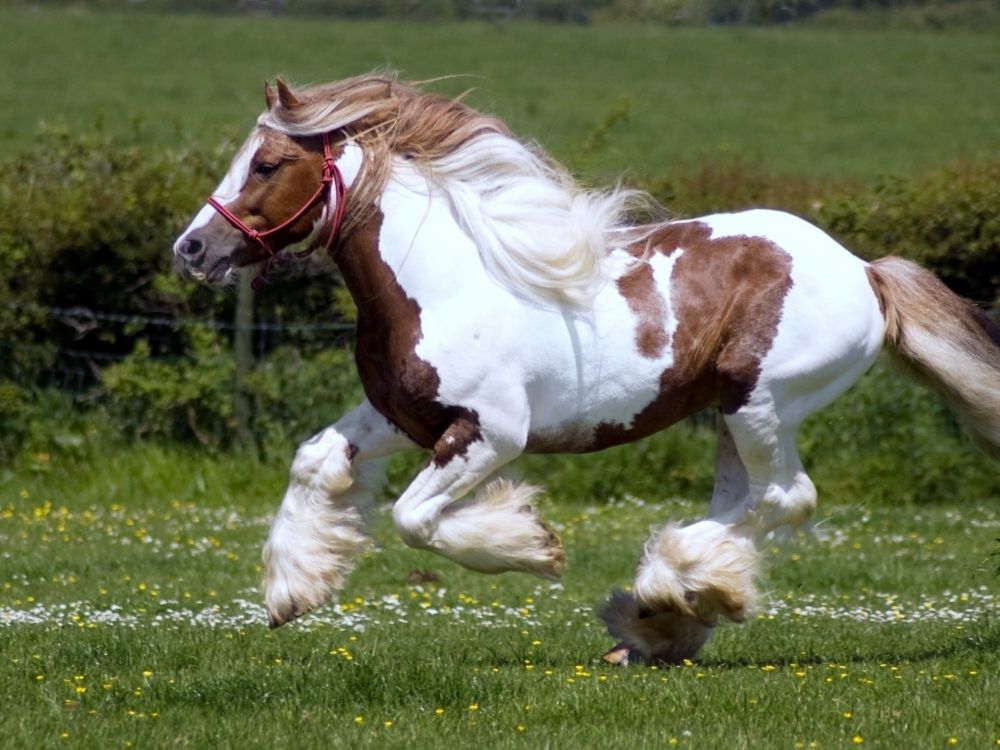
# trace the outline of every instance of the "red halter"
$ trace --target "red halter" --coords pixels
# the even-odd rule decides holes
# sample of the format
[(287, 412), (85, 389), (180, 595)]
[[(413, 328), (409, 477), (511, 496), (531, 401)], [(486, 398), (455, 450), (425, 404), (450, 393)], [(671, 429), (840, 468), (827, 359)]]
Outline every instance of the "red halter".
[[(268, 243), (266, 238), (286, 228), (301, 218), (304, 214), (318, 203), (326, 199), (331, 183), (334, 187), (336, 204), (329, 234), (326, 241), (322, 245), (325, 251), (329, 251), (340, 230), (344, 215), (346, 190), (342, 176), (334, 161), (328, 133), (324, 133), (322, 137), (323, 143), (323, 167), (321, 183), (311, 197), (289, 218), (278, 225), (261, 232), (250, 227), (213, 196), (208, 198), (208, 203), (226, 220), (249, 239), (259, 244), (267, 253), (269, 257), (261, 273), (253, 284), (256, 289), (278, 257), (278, 253)], [(314, 244), (295, 255), (302, 258), (314, 252), (318, 245)]]

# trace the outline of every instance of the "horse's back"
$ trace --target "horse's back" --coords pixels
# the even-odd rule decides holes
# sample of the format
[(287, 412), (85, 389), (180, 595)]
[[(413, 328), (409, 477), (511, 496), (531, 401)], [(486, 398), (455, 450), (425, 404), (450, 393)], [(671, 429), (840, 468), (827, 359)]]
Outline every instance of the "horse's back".
[[(867, 264), (817, 227), (794, 215), (770, 210), (755, 210), (719, 215), (667, 225), (659, 251), (686, 251), (691, 258), (688, 264), (677, 262), (671, 290), (701, 333), (703, 346), (716, 353), (710, 365), (718, 382), (720, 407), (729, 413), (747, 404), (753, 391), (764, 383), (769, 400), (790, 401), (808, 393), (807, 404), (797, 404), (797, 410), (810, 412), (826, 404), (841, 388), (838, 381), (851, 382), (870, 366), (882, 345), (884, 322), (866, 271)], [(705, 336), (719, 340), (715, 345), (704, 343)]]

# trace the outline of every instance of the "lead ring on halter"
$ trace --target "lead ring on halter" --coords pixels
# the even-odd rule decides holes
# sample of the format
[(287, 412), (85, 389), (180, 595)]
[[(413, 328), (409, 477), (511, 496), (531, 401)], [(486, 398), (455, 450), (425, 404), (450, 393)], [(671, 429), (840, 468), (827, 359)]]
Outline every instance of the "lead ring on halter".
[[(323, 247), (328, 253), (335, 239), (339, 233), (344, 216), (346, 188), (341, 174), (335, 163), (328, 133), (322, 133), (323, 161), (322, 176), (320, 184), (314, 193), (292, 216), (281, 223), (267, 230), (259, 231), (250, 227), (213, 196), (209, 197), (207, 203), (213, 207), (223, 218), (248, 239), (257, 243), (266, 251), (269, 257), (260, 273), (252, 285), (257, 289), (278, 257), (280, 251), (276, 251), (267, 243), (266, 238), (288, 227), (299, 219), (319, 202), (326, 199), (331, 183), (334, 187), (336, 204), (329, 234)], [(295, 257), (303, 258), (312, 254), (318, 245), (314, 243), (300, 253), (295, 253)]]

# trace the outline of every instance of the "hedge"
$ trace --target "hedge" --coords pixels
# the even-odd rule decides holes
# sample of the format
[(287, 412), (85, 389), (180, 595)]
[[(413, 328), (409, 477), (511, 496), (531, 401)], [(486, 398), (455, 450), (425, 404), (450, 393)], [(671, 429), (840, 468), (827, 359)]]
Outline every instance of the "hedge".
[[(232, 433), (232, 362), (230, 354), (234, 297), (180, 280), (172, 269), (170, 245), (225, 168), (221, 153), (193, 144), (172, 150), (52, 129), (43, 134), (36, 150), (7, 161), (0, 172), (0, 431), (0, 453), (14, 451), (38, 431), (24, 425), (46, 410), (36, 388), (54, 382), (46, 375), (61, 358), (83, 356), (91, 376), (89, 387), (69, 389), (82, 406), (99, 410), (119, 431), (226, 446)], [(886, 179), (872, 185), (823, 183), (774, 175), (741, 160), (708, 162), (689, 172), (651, 182), (644, 186), (681, 216), (761, 205), (788, 209), (810, 218), (864, 257), (901, 254), (922, 262), (959, 293), (990, 306), (1000, 301), (1000, 160), (953, 165), (913, 177)], [(245, 384), (258, 410), (254, 428), (261, 442), (271, 442), (316, 428), (359, 394), (342, 335), (315, 323), (344, 319), (344, 294), (335, 274), (304, 264), (277, 271), (255, 302), (258, 320), (271, 321), (276, 332), (301, 323), (295, 338), (262, 329), (253, 343), (258, 365)], [(94, 311), (113, 314), (95, 324)]]

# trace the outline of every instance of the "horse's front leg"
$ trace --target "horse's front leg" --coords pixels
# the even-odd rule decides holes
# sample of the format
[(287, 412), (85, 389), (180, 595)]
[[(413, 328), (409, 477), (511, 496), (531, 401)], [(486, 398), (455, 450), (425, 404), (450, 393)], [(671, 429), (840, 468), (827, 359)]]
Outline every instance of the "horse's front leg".
[[(550, 579), (559, 579), (565, 562), (564, 548), (556, 532), (537, 515), (532, 502), (538, 488), (491, 476), (520, 454), (524, 440), (506, 438), (482, 429), (471, 441), (469, 426), (457, 420), (444, 434), (435, 447), (429, 464), (415, 479), (394, 506), (393, 519), (400, 536), (410, 546), (433, 551), (467, 568), (486, 573), (513, 571), (529, 572)], [(456, 441), (461, 441), (462, 451), (455, 452)], [(471, 498), (461, 499), (474, 489)]]
[[(629, 661), (678, 663), (695, 656), (709, 639), (719, 615), (714, 611), (698, 611), (699, 598), (717, 593), (696, 589), (698, 585), (711, 587), (723, 579), (747, 587), (752, 598), (756, 554), (751, 541), (739, 536), (735, 542), (729, 539), (729, 522), (750, 499), (748, 474), (730, 430), (720, 414), (718, 418), (714, 489), (708, 518), (686, 527), (671, 523), (652, 534), (639, 563), (632, 592), (615, 591), (600, 613), (612, 636), (622, 640), (603, 657), (611, 663), (625, 663)], [(690, 581), (688, 574), (698, 565), (711, 563), (716, 556), (736, 562), (736, 568), (728, 577), (703, 575)], [(730, 607), (724, 614), (731, 619), (742, 619), (751, 599), (728, 599)], [(738, 563), (734, 551), (748, 556), (745, 563)]]
[(271, 627), (278, 627), (321, 605), (333, 591), (341, 587), (357, 556), (371, 545), (363, 529), (363, 511), (382, 478), (382, 458), (395, 452), (416, 446), (365, 401), (335, 424), (302, 443), (297, 450), (291, 469), (289, 484), (263, 550), (264, 567), (263, 591)]

